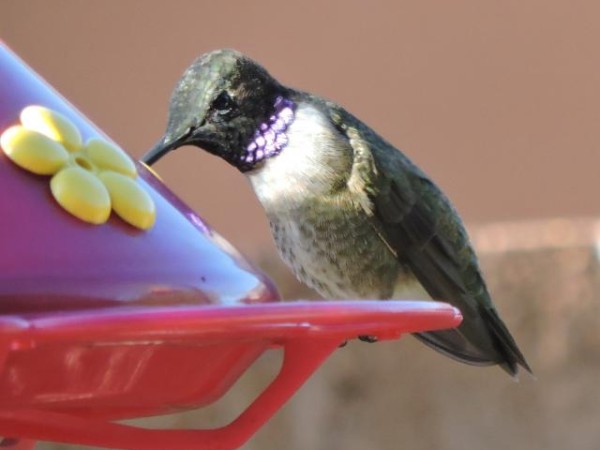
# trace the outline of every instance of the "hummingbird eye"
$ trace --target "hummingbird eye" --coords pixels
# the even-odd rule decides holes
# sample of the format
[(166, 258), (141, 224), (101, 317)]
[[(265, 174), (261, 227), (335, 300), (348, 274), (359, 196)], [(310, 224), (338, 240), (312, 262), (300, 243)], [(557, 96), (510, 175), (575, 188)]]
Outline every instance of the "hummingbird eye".
[(221, 115), (229, 113), (235, 107), (235, 103), (227, 91), (222, 91), (213, 101), (211, 105), (211, 109)]

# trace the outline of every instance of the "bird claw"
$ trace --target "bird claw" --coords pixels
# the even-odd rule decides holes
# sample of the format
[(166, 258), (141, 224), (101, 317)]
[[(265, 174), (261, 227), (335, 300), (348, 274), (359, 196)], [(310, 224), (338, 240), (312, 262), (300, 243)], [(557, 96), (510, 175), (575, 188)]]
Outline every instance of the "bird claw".
[(376, 336), (368, 335), (360, 335), (362, 336), (358, 336), (358, 339), (364, 342), (370, 343), (374, 343), (378, 341), (378, 339)]

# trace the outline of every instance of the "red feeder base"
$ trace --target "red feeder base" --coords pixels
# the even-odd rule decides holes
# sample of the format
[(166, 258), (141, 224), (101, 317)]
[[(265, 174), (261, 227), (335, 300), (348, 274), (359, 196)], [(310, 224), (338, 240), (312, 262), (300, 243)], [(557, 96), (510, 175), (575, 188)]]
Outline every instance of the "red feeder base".
[[(294, 393), (328, 356), (344, 341), (360, 335), (371, 335), (384, 339), (395, 338), (404, 333), (453, 327), (459, 324), (461, 317), (456, 309), (444, 304), (428, 302), (300, 302), (232, 307), (171, 308), (121, 310), (105, 312), (81, 312), (33, 318), (4, 317), (0, 322), (0, 336), (3, 365), (0, 381), (0, 434), (34, 440), (48, 440), (123, 449), (183, 449), (221, 450), (238, 448), (254, 434)], [(109, 422), (115, 420), (173, 412), (175, 401), (177, 410), (203, 406), (221, 397), (251, 363), (266, 350), (275, 347), (283, 347), (285, 360), (277, 377), (237, 419), (223, 428), (207, 430), (150, 430)], [(16, 448), (28, 448), (32, 443), (20, 443)]]

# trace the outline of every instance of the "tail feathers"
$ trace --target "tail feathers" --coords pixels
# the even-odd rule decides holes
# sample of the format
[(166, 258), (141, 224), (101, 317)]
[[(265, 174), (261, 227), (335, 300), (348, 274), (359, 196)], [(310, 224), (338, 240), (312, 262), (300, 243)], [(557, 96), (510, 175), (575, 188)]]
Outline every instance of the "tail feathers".
[[(469, 330), (467, 327), (472, 324), (463, 323), (459, 328), (439, 331), (414, 334), (416, 338), (437, 351), (451, 358), (467, 364), (480, 366), (499, 365), (509, 374), (514, 377), (518, 374), (518, 366), (522, 367), (530, 373), (533, 372), (506, 327), (499, 317), (495, 310), (487, 308), (481, 308), (481, 319), (480, 324), (484, 326)], [(468, 337), (466, 331), (470, 332)]]
[(517, 366), (520, 366), (532, 375), (533, 373), (524, 356), (518, 347), (514, 339), (503, 322), (498, 315), (495, 309), (482, 308), (482, 314), (498, 345), (499, 349), (505, 358), (506, 364), (510, 366), (510, 370), (502, 364), (503, 368), (508, 371), (511, 375), (516, 375), (518, 371)]
[(418, 333), (412, 334), (420, 341), (437, 351), (457, 361), (472, 365), (481, 366), (485, 366), (497, 364), (495, 360), (491, 360), (488, 353), (473, 345), (469, 341), (458, 329), (451, 329), (441, 331)]

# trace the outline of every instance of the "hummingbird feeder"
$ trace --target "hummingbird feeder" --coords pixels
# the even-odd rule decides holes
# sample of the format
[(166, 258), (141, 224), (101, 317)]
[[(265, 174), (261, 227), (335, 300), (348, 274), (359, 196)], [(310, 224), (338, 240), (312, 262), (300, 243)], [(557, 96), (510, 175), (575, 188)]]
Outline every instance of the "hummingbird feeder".
[[(0, 447), (25, 450), (41, 440), (124, 449), (178, 449), (223, 450), (239, 448), (282, 406), (341, 343), (363, 334), (391, 340), (402, 334), (457, 326), (462, 318), (456, 309), (443, 303), (404, 301), (281, 302), (273, 283), (254, 268), (183, 203), (148, 168), (132, 160), (0, 42), (0, 212), (0, 436), (4, 437)], [(271, 348), (283, 348), (283, 365), (271, 384), (230, 424), (217, 429), (146, 429), (123, 424), (117, 421), (204, 407), (218, 400), (262, 353)]]

